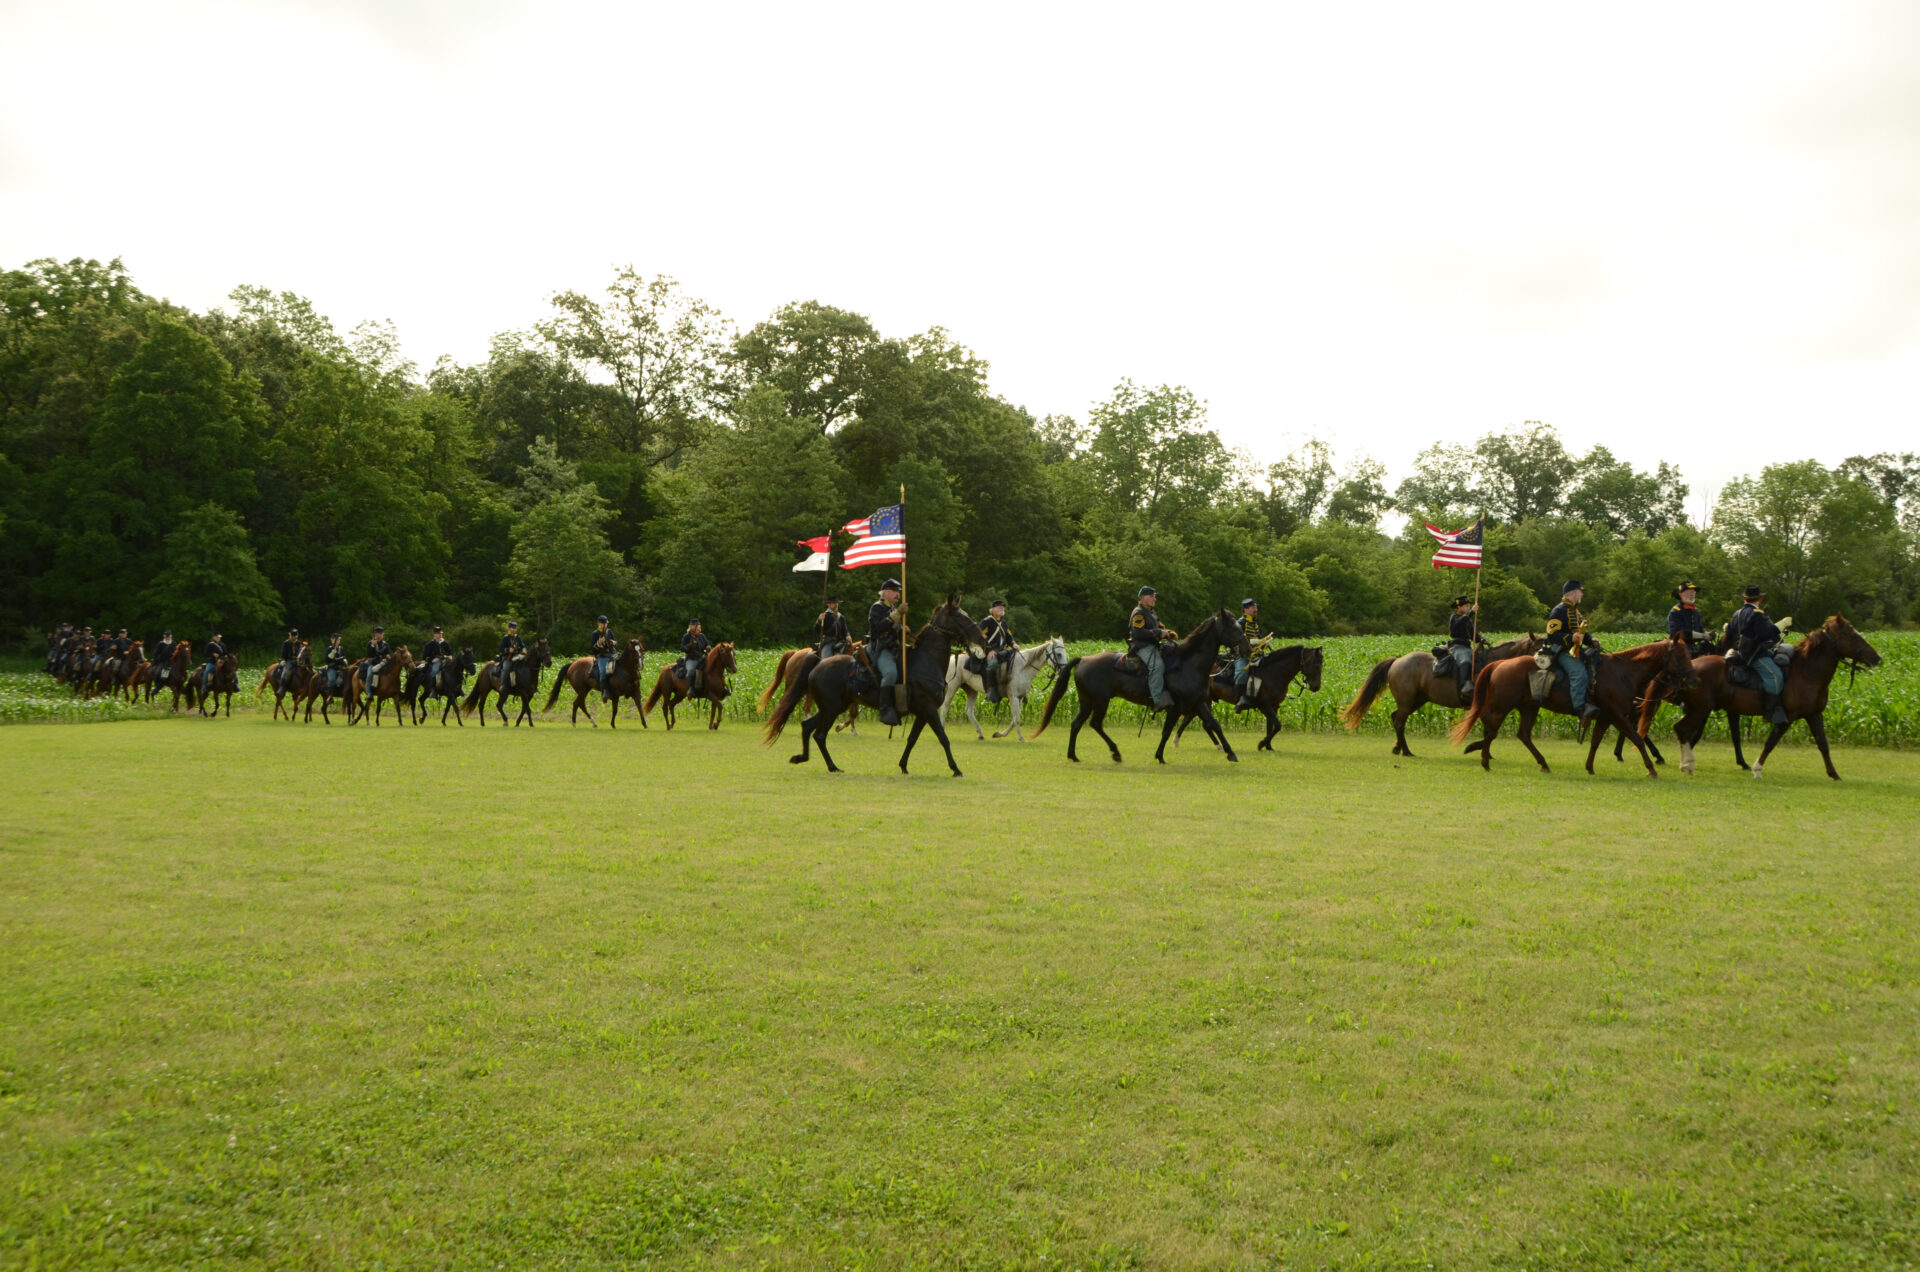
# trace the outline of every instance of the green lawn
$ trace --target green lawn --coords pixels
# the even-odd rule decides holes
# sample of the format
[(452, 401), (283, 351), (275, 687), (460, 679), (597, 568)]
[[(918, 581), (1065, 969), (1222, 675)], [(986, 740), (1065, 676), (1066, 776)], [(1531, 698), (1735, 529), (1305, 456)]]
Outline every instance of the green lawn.
[(0, 1266), (506, 1267), (1913, 1267), (1920, 1259), (1919, 754), (1841, 747), (1837, 784), (1798, 746), (1754, 782), (1710, 743), (1698, 775), (1649, 781), (1610, 759), (1589, 779), (1569, 742), (1549, 740), (1544, 777), (1508, 742), (1491, 774), (1432, 739), (1418, 760), (1392, 760), (1384, 737), (1283, 733), (1277, 750), (1228, 765), (1192, 737), (1166, 769), (1126, 730), (1127, 764), (1065, 762), (1063, 733), (1028, 745), (955, 740), (967, 778), (953, 781), (928, 740), (909, 779), (878, 730), (837, 743), (844, 776), (791, 767), (746, 725), (665, 732), (287, 727), (253, 716), (0, 730)]

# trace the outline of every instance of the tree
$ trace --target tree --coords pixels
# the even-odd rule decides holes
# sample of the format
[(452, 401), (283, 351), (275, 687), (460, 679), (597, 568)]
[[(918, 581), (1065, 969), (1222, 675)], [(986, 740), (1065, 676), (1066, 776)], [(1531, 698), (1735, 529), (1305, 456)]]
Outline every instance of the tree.
[(1715, 510), (1715, 531), (1757, 583), (1763, 586), (1788, 610), (1799, 607), (1817, 570), (1816, 551), (1820, 537), (1820, 510), (1835, 486), (1834, 476), (1814, 460), (1765, 467), (1758, 479), (1742, 478), (1724, 486)]
[(1396, 487), (1394, 504), (1414, 518), (1454, 526), (1472, 520), (1483, 508), (1477, 485), (1474, 452), (1467, 447), (1437, 442), (1415, 456), (1413, 472)]
[(1473, 450), (1477, 463), (1478, 488), (1489, 514), (1513, 524), (1559, 511), (1561, 496), (1573, 476), (1576, 466), (1553, 428), (1539, 421), (1528, 421), (1518, 429), (1481, 438)]
[(138, 596), (136, 621), (149, 627), (204, 634), (218, 629), (234, 639), (263, 639), (279, 624), (283, 611), (280, 597), (257, 566), (247, 530), (235, 512), (210, 501), (184, 513), (164, 541), (163, 564), (151, 584)]
[(612, 514), (594, 486), (579, 480), (575, 469), (558, 458), (550, 441), (537, 437), (522, 483), (529, 504), (513, 526), (505, 579), (506, 590), (545, 633), (558, 636), (565, 624), (586, 631), (595, 612), (604, 609), (628, 614), (640, 601), (640, 588), (633, 572), (606, 540), (606, 524)]
[(1267, 526), (1276, 537), (1284, 538), (1318, 519), (1335, 478), (1331, 446), (1322, 440), (1310, 439), (1284, 459), (1271, 465), (1267, 471), (1268, 487), (1264, 500)]
[(1206, 406), (1185, 387), (1163, 385), (1148, 390), (1123, 380), (1108, 401), (1095, 407), (1090, 416), (1095, 435), (1090, 449), (1097, 461), (1109, 499), (1116, 509), (1140, 509), (1156, 524), (1177, 528), (1189, 515), (1241, 484), (1236, 460), (1212, 430), (1206, 428)]
[(871, 357), (882, 338), (867, 317), (813, 301), (787, 304), (733, 342), (732, 359), (749, 383), (766, 383), (783, 394), (788, 411), (796, 418), (810, 418), (824, 434), (860, 412), (871, 385)]
[(1363, 528), (1374, 528), (1395, 505), (1384, 486), (1385, 466), (1372, 458), (1363, 458), (1348, 468), (1328, 499), (1324, 515), (1327, 520)]

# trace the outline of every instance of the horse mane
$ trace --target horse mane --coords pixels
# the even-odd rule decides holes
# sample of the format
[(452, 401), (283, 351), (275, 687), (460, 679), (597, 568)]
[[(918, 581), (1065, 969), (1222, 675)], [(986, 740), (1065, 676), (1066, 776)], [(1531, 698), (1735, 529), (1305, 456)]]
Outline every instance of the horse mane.
[[(1188, 655), (1200, 652), (1212, 653), (1221, 642), (1218, 634), (1223, 624), (1231, 624), (1233, 615), (1223, 606), (1197, 625), (1178, 646), (1183, 654)], [(1214, 631), (1213, 646), (1202, 649), (1201, 633), (1210, 629)]]
[(704, 667), (709, 674), (713, 674), (723, 650), (731, 653), (734, 647), (732, 642), (727, 641), (714, 644), (707, 653), (704, 663)]

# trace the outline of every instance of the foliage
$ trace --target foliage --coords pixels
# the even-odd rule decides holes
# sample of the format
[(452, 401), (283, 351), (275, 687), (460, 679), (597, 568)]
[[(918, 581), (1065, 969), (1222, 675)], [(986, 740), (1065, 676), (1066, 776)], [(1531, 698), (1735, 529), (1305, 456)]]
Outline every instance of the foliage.
[(526, 506), (513, 523), (505, 586), (541, 631), (553, 633), (565, 625), (587, 630), (600, 609), (630, 615), (640, 603), (640, 587), (632, 570), (606, 540), (606, 525), (612, 513), (594, 485), (581, 480), (574, 466), (559, 458), (552, 443), (537, 438), (522, 476), (522, 498)]

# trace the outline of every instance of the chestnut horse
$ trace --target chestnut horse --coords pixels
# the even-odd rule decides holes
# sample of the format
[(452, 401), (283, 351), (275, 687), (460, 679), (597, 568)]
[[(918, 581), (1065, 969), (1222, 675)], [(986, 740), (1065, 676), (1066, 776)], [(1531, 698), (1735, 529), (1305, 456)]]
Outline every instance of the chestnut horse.
[[(607, 676), (606, 687), (611, 700), (610, 728), (617, 727), (617, 715), (622, 699), (632, 699), (643, 728), (647, 728), (646, 706), (641, 697), (642, 674), (644, 669), (644, 646), (638, 638), (626, 641), (620, 654), (611, 661)], [(585, 710), (591, 726), (598, 727), (588, 702), (591, 695), (599, 690), (594, 657), (582, 657), (574, 660), (559, 670), (543, 710), (552, 712), (564, 688), (571, 688), (575, 693), (570, 722), (576, 727), (579, 714)]]
[[(1615, 653), (1596, 655), (1587, 700), (1599, 708), (1598, 721), (1619, 729), (1633, 741), (1651, 779), (1658, 775), (1641, 735), (1633, 726), (1634, 701), (1659, 677), (1684, 688), (1697, 684), (1684, 642), (1662, 640)], [(1447, 735), (1456, 746), (1465, 743), (1474, 723), (1484, 723), (1483, 738), (1466, 746), (1467, 751), (1480, 750), (1483, 769), (1490, 769), (1490, 747), (1507, 715), (1517, 709), (1522, 717), (1517, 736), (1545, 773), (1551, 769), (1532, 741), (1532, 731), (1542, 708), (1577, 717), (1566, 689), (1556, 678), (1546, 703), (1535, 702), (1528, 679), (1536, 664), (1530, 659), (1514, 658), (1488, 664), (1477, 675), (1472, 706)], [(1595, 727), (1590, 744), (1585, 770), (1591, 775), (1603, 728)]]
[[(762, 745), (772, 745), (795, 710), (809, 699), (817, 704), (814, 714), (802, 718), (802, 752), (789, 757), (791, 764), (803, 764), (809, 761), (811, 748), (816, 742), (829, 772), (840, 772), (826, 745), (833, 723), (854, 701), (864, 702), (877, 712), (894, 694), (894, 687), (879, 687), (876, 676), (848, 653), (823, 659), (811, 648), (801, 657), (801, 673), (787, 688), (764, 729)], [(908, 772), (908, 759), (923, 729), (930, 727), (942, 746), (953, 777), (961, 776), (941, 717), (948, 661), (956, 645), (984, 654), (978, 624), (962, 609), (953, 593), (946, 601), (934, 608), (926, 625), (915, 635), (906, 656), (904, 672), (909, 706), (914, 721), (898, 763), (903, 774)]]
[[(1396, 703), (1392, 720), (1397, 738), (1391, 754), (1413, 757), (1405, 735), (1406, 721), (1427, 703), (1447, 708), (1466, 708), (1470, 702), (1461, 700), (1450, 663), (1443, 669), (1430, 650), (1421, 649), (1376, 663), (1354, 700), (1342, 711), (1342, 722), (1349, 731), (1357, 731), (1373, 703), (1385, 689), (1391, 689)], [(1530, 632), (1525, 638), (1507, 641), (1474, 652), (1474, 674), (1490, 663), (1534, 654), (1544, 642)]]
[[(1236, 657), (1247, 656), (1248, 642), (1236, 618), (1223, 608), (1204, 621), (1178, 646), (1178, 665), (1168, 668), (1163, 685), (1173, 703), (1166, 712), (1155, 760), (1165, 764), (1165, 749), (1176, 725), (1186, 716), (1198, 716), (1207, 732), (1230, 763), (1238, 760), (1220, 725), (1208, 708), (1212, 667), (1221, 647), (1233, 648)], [(1077, 763), (1076, 744), (1080, 729), (1088, 723), (1109, 747), (1112, 760), (1121, 762), (1120, 750), (1103, 728), (1110, 702), (1116, 697), (1151, 708), (1145, 669), (1122, 667), (1120, 653), (1109, 651), (1070, 660), (1052, 687), (1035, 740), (1047, 729), (1070, 681), (1078, 693), (1079, 708), (1071, 727), (1067, 757)]]
[(277, 663), (267, 669), (256, 691), (256, 695), (270, 688), (274, 695), (274, 720), (280, 718), (283, 700), (292, 698), (286, 707), (288, 721), (292, 722), (314, 673), (310, 643), (304, 640), (300, 644), (293, 666), (288, 670), (283, 663)]
[(662, 669), (642, 709), (642, 715), (659, 703), (667, 729), (671, 730), (675, 723), (675, 705), (684, 699), (694, 696), (707, 700), (710, 704), (709, 730), (717, 730), (721, 719), (723, 701), (728, 694), (726, 673), (738, 672), (733, 642), (720, 642), (709, 649), (704, 662), (702, 687), (699, 695), (688, 695), (686, 681), (679, 671), (680, 660), (674, 660)]
[(387, 661), (386, 668), (374, 676), (371, 683), (371, 702), (363, 701), (369, 686), (363, 677), (362, 664), (355, 664), (350, 674), (346, 706), (349, 725), (363, 721), (371, 714), (376, 727), (380, 726), (385, 704), (390, 700), (395, 704), (396, 724), (401, 724), (405, 715), (410, 713), (403, 694), (404, 672), (413, 665), (409, 646), (401, 645)]
[(130, 704), (136, 701), (136, 688), (144, 682), (150, 666), (145, 655), (143, 642), (135, 641), (122, 657), (122, 664), (117, 673), (110, 678), (103, 674), (102, 683), (107, 694), (112, 697), (123, 697)]
[[(188, 692), (188, 677), (192, 662), (190, 641), (180, 640), (174, 646), (166, 667), (157, 671), (150, 667), (146, 682), (145, 699), (149, 704), (161, 689), (170, 689), (174, 698), (169, 711), (178, 711), (181, 695)], [(188, 705), (192, 706), (192, 698), (189, 692)]]
[[(1788, 724), (1773, 726), (1759, 759), (1749, 770), (1760, 778), (1764, 762), (1795, 721), (1804, 719), (1822, 757), (1829, 779), (1840, 780), (1832, 761), (1824, 726), (1824, 712), (1833, 678), (1842, 664), (1856, 669), (1877, 667), (1882, 657), (1843, 616), (1836, 613), (1799, 643), (1787, 668), (1780, 702), (1789, 717)], [(1703, 655), (1691, 662), (1698, 683), (1690, 689), (1668, 693), (1667, 699), (1681, 705), (1684, 714), (1673, 730), (1682, 747), (1681, 770), (1689, 775), (1695, 770), (1695, 749), (1714, 710), (1725, 711), (1737, 765), (1748, 768), (1742, 752), (1741, 721), (1746, 715), (1761, 715), (1760, 691), (1753, 687), (1737, 688), (1730, 683), (1724, 656)], [(1662, 697), (1649, 693), (1637, 723), (1643, 735), (1650, 728)]]

